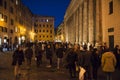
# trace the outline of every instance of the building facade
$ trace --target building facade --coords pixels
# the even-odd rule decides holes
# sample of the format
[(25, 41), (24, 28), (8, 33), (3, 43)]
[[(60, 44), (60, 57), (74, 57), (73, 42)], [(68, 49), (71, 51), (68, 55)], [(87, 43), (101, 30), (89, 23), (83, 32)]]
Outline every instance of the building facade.
[(65, 42), (65, 31), (64, 26), (64, 22), (62, 22), (57, 28), (56, 32), (55, 39), (57, 42)]
[(32, 14), (30, 10), (28, 9), (30, 8), (28, 8), (22, 4), (21, 0), (0, 0), (0, 45), (3, 45), (4, 44), (8, 46), (9, 47), (11, 47), (16, 44), (21, 44), (27, 40), (31, 39), (29, 38), (30, 34), (28, 34), (30, 30), (31, 32), (32, 28)]
[(85, 43), (89, 43), (94, 45), (98, 43), (98, 44), (102, 44), (102, 32), (101, 11), (101, 1), (99, 0), (71, 0), (71, 1), (68, 7), (64, 16), (65, 32), (66, 41), (68, 42), (75, 43), (83, 44)]
[(50, 16), (44, 16), (34, 15), (33, 17), (33, 21), (34, 27), (35, 37), (34, 38), (36, 42), (41, 42), (48, 41), (53, 42), (54, 40), (54, 17)]
[(120, 47), (120, 0), (102, 0), (102, 20), (103, 34), (103, 42), (106, 42), (109, 47), (112, 48), (116, 45), (119, 45)]

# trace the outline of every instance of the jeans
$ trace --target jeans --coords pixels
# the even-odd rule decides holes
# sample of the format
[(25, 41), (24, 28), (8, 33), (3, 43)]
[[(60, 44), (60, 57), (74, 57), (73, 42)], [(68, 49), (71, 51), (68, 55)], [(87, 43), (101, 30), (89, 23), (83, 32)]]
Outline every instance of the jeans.
[(106, 74), (107, 76), (107, 80), (112, 80), (112, 73), (111, 72), (107, 72)]

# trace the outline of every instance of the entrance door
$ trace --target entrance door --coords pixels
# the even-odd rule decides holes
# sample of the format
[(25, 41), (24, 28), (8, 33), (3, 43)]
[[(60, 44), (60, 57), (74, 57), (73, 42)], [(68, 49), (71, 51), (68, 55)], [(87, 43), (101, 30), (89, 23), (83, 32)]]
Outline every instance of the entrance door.
[(114, 47), (114, 35), (110, 35), (109, 38), (109, 48), (112, 50)]

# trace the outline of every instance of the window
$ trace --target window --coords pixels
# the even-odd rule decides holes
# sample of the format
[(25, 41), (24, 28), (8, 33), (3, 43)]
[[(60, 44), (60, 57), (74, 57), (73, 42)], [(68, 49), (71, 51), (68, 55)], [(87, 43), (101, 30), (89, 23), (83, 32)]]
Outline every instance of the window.
[(13, 33), (13, 30), (11, 28), (10, 33)]
[(50, 21), (48, 20), (47, 18), (46, 22)]
[(5, 26), (5, 32), (7, 32), (7, 28)]
[(11, 25), (14, 25), (14, 21), (15, 20), (11, 19)]
[(8, 16), (4, 15), (4, 21), (7, 22), (7, 17)]
[(2, 27), (2, 32), (7, 32), (7, 28), (6, 27)]
[(47, 27), (49, 27), (48, 24)]
[(38, 24), (34, 23), (34, 27), (38, 27)]
[(112, 14), (113, 12), (113, 1), (109, 2), (109, 14)]
[(42, 31), (45, 32), (45, 30)]
[(110, 28), (109, 27), (108, 32), (114, 32), (114, 28)]
[(42, 26), (45, 27), (45, 25)]
[(50, 28), (52, 28), (52, 25), (50, 25)]
[(0, 26), (0, 33), (2, 30), (2, 26)]
[(18, 32), (18, 28), (16, 26), (15, 28), (15, 32)]
[(38, 31), (41, 32), (41, 30)]
[(3, 19), (3, 15), (4, 14), (0, 13), (0, 19)]
[(52, 35), (49, 37), (52, 38)]
[(5, 10), (7, 6), (7, 2), (5, 1), (4, 1), (4, 8)]
[(52, 30), (50, 30), (50, 33), (52, 33)]
[(3, 6), (3, 0), (0, 0), (0, 6)]
[(13, 13), (13, 7), (10, 7), (10, 13), (14, 14)]
[(39, 31), (35, 29), (35, 33), (37, 33)]
[(18, 5), (18, 0), (16, 0), (16, 5)]
[(41, 23), (39, 26), (41, 27)]

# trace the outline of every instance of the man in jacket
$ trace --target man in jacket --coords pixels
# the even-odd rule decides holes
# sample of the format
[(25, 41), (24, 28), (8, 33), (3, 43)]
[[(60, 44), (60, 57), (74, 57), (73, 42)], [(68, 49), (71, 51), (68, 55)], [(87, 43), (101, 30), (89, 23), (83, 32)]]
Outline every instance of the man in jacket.
[(76, 64), (78, 60), (78, 58), (77, 49), (76, 44), (73, 49), (69, 51), (69, 52), (66, 57), (66, 60), (67, 62), (70, 75), (71, 78), (76, 78)]
[(21, 73), (21, 66), (24, 61), (24, 55), (23, 50), (21, 46), (19, 46), (14, 52), (12, 56), (13, 62), (12, 60), (12, 64), (14, 67), (14, 71), (15, 79), (17, 79), (19, 75), (20, 77)]
[(56, 50), (57, 62), (57, 69), (61, 68), (60, 67), (60, 62), (62, 62), (63, 54), (65, 51), (65, 50), (62, 45), (63, 44), (60, 44), (58, 49)]
[(33, 55), (33, 51), (31, 47), (27, 47), (25, 51), (25, 56), (28, 68), (30, 68), (31, 64), (31, 62)]

